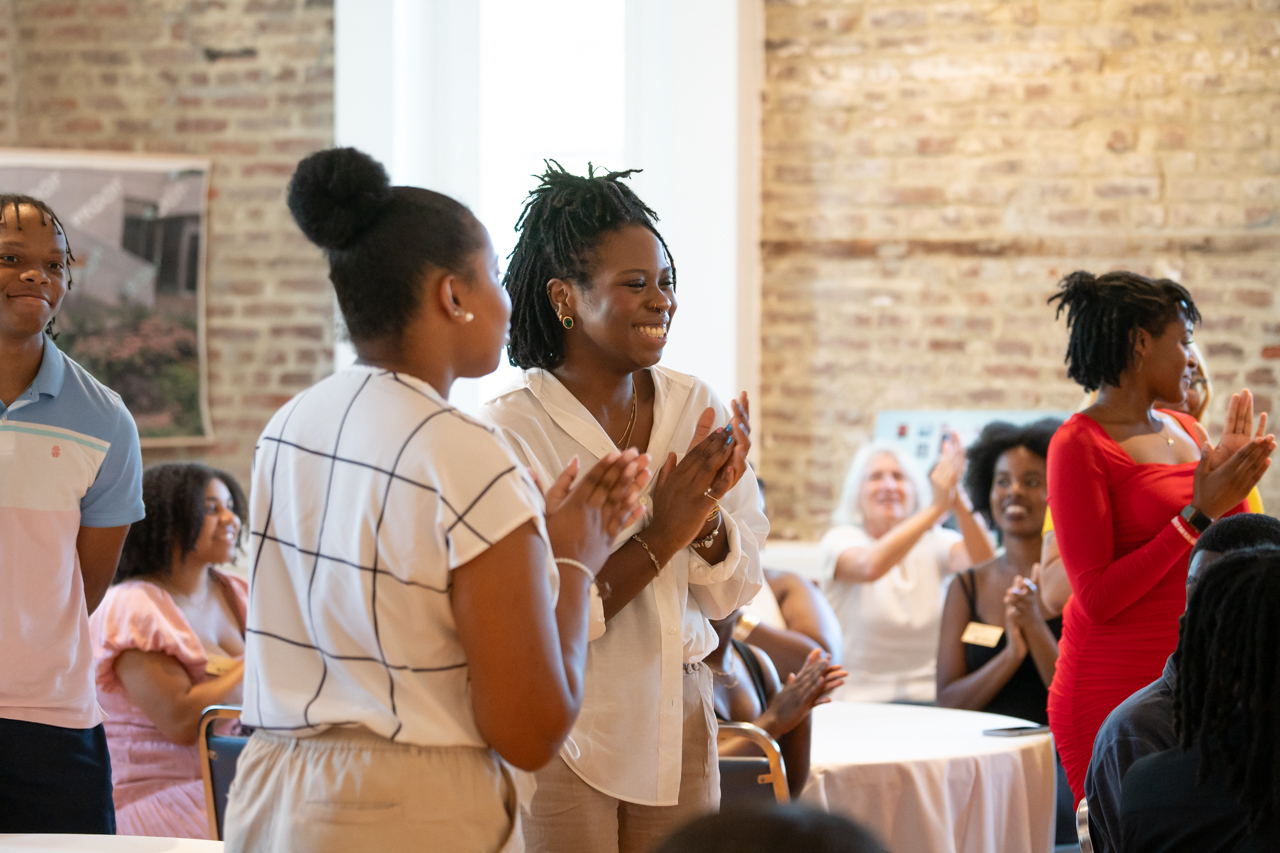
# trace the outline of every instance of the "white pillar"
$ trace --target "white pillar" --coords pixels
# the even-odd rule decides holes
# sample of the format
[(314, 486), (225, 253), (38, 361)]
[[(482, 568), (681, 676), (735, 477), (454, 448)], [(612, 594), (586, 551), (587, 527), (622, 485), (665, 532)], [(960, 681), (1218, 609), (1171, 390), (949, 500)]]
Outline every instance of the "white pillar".
[(676, 261), (679, 306), (663, 363), (705, 379), (725, 401), (745, 389), (754, 397), (759, 385), (760, 201), (760, 99), (763, 59), (763, 0), (627, 0), (626, 43), (626, 166), (645, 169), (631, 181), (639, 196), (660, 214), (659, 227)]

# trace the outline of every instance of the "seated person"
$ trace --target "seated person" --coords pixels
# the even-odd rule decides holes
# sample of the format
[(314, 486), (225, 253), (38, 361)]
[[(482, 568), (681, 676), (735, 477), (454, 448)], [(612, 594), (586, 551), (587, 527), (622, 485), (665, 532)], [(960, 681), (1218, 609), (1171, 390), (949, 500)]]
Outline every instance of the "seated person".
[(109, 714), (104, 727), (111, 756), (118, 834), (207, 839), (209, 832), (196, 738), (202, 710), (211, 705), (241, 702), (247, 586), (241, 578), (213, 568), (233, 560), (248, 506), (239, 484), (228, 474), (195, 464), (166, 464), (145, 470), (142, 481), (146, 518), (130, 528), (113, 584), (89, 622), (94, 646), (99, 705)]
[(1189, 599), (1176, 652), (1179, 673), (1173, 688), (1173, 718), (1177, 746), (1138, 759), (1124, 776), (1121, 789), (1119, 849), (1131, 853), (1178, 853), (1182, 851), (1251, 853), (1280, 850), (1280, 619), (1280, 550), (1270, 547), (1231, 552), (1202, 573)]
[[(764, 730), (779, 743), (786, 771), (788, 788), (793, 798), (798, 796), (808, 778), (810, 747), (810, 712), (813, 707), (830, 701), (829, 694), (842, 683), (846, 673), (816, 649), (811, 652), (803, 667), (783, 685), (772, 662), (766, 653), (732, 637), (741, 612), (740, 608), (725, 619), (711, 621), (720, 643), (704, 660), (715, 676), (713, 687), (713, 703), (717, 719), (753, 723)], [(758, 749), (746, 739), (736, 738), (719, 742), (719, 755), (757, 755)]]
[(734, 636), (760, 648), (773, 660), (780, 673), (798, 673), (814, 649), (819, 649), (835, 664), (840, 664), (843, 652), (843, 635), (837, 619), (828, 602), (813, 582), (790, 572), (764, 569), (766, 583), (752, 601), (744, 606)]
[[(1116, 853), (1119, 849), (1121, 783), (1133, 763), (1144, 756), (1168, 749), (1177, 744), (1173, 721), (1173, 695), (1178, 676), (1178, 657), (1176, 652), (1168, 658), (1162, 677), (1132, 695), (1109, 714), (1098, 732), (1085, 781), (1085, 791), (1089, 804), (1090, 833), (1095, 853)], [(1189, 557), (1187, 588), (1189, 596), (1204, 571), (1227, 553), (1260, 546), (1280, 547), (1280, 520), (1265, 515), (1246, 513), (1221, 519), (1210, 526), (1198, 539)]]
[[(1047, 725), (1048, 688), (1056, 668), (1062, 617), (1046, 619), (1037, 583), (1043, 521), (1047, 508), (1046, 459), (1049, 442), (1061, 421), (1046, 419), (1023, 427), (997, 421), (988, 425), (968, 452), (965, 486), (975, 510), (999, 531), (1005, 549), (997, 557), (959, 574), (947, 590), (938, 645), (937, 702), (939, 706), (1003, 714)], [(1074, 800), (1059, 762), (1056, 842), (1067, 843), (1075, 839)]]
[(728, 810), (698, 818), (676, 832), (658, 847), (655, 853), (798, 853), (886, 853), (874, 836), (847, 818), (809, 806), (786, 805), (767, 809)]
[(969, 465), (964, 482), (974, 508), (1000, 532), (1005, 551), (997, 556), (959, 574), (949, 588), (944, 606), (938, 647), (937, 702), (939, 706), (1003, 714), (1047, 725), (1047, 698), (1057, 659), (1062, 619), (1046, 620), (1041, 613), (1034, 579), (1041, 548), (1041, 532), (1047, 503), (1046, 458), (1049, 442), (1060, 422), (1050, 419), (1021, 427), (999, 421), (988, 425), (968, 452)]
[[(933, 703), (936, 693), (936, 659), (942, 586), (946, 576), (994, 556), (989, 538), (957, 489), (965, 460), (958, 437), (949, 434), (944, 441), (941, 457), (926, 481), (912, 462), (892, 444), (870, 444), (855, 456), (833, 519), (833, 528), (822, 538), (826, 596), (837, 616), (845, 638), (843, 662), (850, 677), (834, 698), (845, 701)], [(954, 512), (961, 533), (938, 526)]]

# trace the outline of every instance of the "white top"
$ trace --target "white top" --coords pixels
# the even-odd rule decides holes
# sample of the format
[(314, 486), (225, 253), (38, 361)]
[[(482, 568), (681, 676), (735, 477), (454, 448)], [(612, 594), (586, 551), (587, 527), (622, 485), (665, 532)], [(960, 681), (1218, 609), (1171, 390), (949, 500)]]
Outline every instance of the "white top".
[[(683, 722), (682, 663), (701, 661), (719, 642), (707, 619), (723, 618), (755, 595), (763, 583), (758, 552), (769, 526), (759, 508), (758, 487), (751, 468), (720, 502), (731, 551), (722, 563), (711, 567), (688, 547), (676, 555), (656, 579), (609, 621), (607, 634), (589, 645), (582, 711), (560, 755), (589, 784), (610, 796), (645, 805), (675, 805), (680, 783)], [(527, 371), (518, 385), (486, 404), (482, 413), (498, 425), (520, 458), (551, 483), (577, 454), (585, 471), (615, 446), (598, 422), (552, 374), (538, 369)], [(728, 412), (706, 384), (695, 378), (660, 367), (650, 369), (656, 389), (653, 426), (648, 448), (657, 469), (672, 451), (682, 460), (692, 439), (699, 416), (710, 405), (725, 414), (718, 424), (728, 422)], [(652, 520), (651, 495), (656, 477), (640, 500), (646, 515), (619, 535), (614, 551)]]
[[(359, 724), (393, 741), (432, 746), (485, 746), (474, 721), (466, 660), (457, 636), (449, 595), (450, 573), (532, 519), (546, 542), (541, 493), (494, 429), (454, 409), (428, 384), (410, 376), (353, 365), (298, 394), (271, 419), (256, 446), (250, 509), (254, 564), (251, 572), (243, 720), (251, 726), (313, 735), (332, 725)], [(558, 575), (547, 543), (547, 578), (553, 594), (558, 590)]]
[(850, 547), (869, 547), (875, 542), (861, 527), (839, 526), (833, 528), (822, 538), (824, 583), (823, 589), (838, 618), (846, 640), (843, 665), (849, 674), (844, 685), (832, 695), (842, 701), (881, 702), (897, 701), (932, 702), (936, 697), (936, 659), (945, 579), (950, 575), (950, 548), (963, 539), (959, 533), (936, 526), (925, 533), (900, 563), (873, 583), (852, 583), (834, 579), (835, 562), (841, 553)]

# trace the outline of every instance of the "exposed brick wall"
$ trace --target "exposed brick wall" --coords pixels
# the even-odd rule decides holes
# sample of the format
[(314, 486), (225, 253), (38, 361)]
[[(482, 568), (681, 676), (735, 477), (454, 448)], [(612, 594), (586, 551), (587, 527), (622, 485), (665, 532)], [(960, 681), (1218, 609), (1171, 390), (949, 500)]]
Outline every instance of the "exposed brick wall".
[[(1075, 269), (1123, 268), (1179, 279), (1191, 289), (1207, 320), (1199, 334), (1220, 393), (1248, 384), (1271, 410), (1280, 351), (1280, 5), (1276, 0), (1052, 0), (927, 4), (775, 0), (767, 5), (767, 75), (764, 103), (764, 281), (762, 377), (762, 467), (777, 535), (806, 537), (821, 534), (851, 456), (871, 434), (877, 410), (892, 408), (1075, 408), (1081, 394), (1064, 376), (1065, 329), (1044, 304), (1060, 277)], [(1273, 512), (1280, 508), (1280, 474), (1263, 479), (1263, 494)], [(1219, 394), (1210, 422), (1221, 424), (1227, 395)]]
[[(0, 3), (0, 31), (16, 29), (19, 42), (13, 49), (20, 93), (16, 137), (7, 141), (21, 146), (188, 154), (208, 157), (213, 163), (208, 232), (207, 303), (210, 400), (216, 443), (213, 447), (146, 451), (147, 463), (182, 458), (201, 458), (247, 479), (254, 443), (266, 421), (287, 398), (329, 372), (332, 362), (332, 304), (324, 260), (294, 226), (284, 203), (283, 190), (298, 158), (333, 143), (333, 0), (17, 0), (8, 19), (10, 3)], [(0, 55), (13, 44), (0, 36)], [(9, 91), (0, 83), (0, 105)]]
[(13, 7), (11, 0), (0, 0), (0, 145), (13, 145), (16, 136), (15, 115), (17, 88), (14, 61), (15, 32), (14, 28)]

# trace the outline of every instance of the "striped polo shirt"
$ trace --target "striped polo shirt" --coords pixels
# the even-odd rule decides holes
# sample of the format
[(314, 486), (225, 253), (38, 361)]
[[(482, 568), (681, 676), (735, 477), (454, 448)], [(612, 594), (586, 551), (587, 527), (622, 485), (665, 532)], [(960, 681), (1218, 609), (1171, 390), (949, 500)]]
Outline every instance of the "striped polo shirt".
[(141, 487), (141, 458), (136, 425), (119, 397), (58, 349), (46, 335), (41, 365), (32, 385), (7, 407), (0, 403), (0, 717), (76, 729), (90, 728), (103, 721), (96, 700), (87, 607), (76, 544), (80, 527), (114, 527), (139, 521), (144, 515)]

